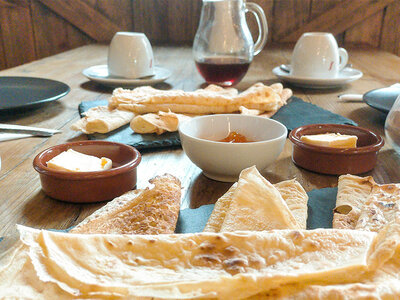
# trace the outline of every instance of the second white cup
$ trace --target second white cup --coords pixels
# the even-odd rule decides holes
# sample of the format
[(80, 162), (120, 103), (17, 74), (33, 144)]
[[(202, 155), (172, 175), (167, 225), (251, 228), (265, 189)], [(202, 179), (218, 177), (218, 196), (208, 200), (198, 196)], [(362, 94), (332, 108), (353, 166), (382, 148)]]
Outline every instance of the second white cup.
[(304, 33), (297, 42), (293, 51), (291, 63), (291, 69), (290, 73), (292, 76), (318, 78), (328, 79), (337, 77), (340, 71), (344, 68), (348, 61), (348, 56), (347, 51), (343, 48), (339, 48), (336, 40), (331, 33), (317, 32), (310, 32), (308, 33)]
[(133, 79), (143, 77), (154, 75), (154, 58), (151, 45), (145, 34), (132, 32), (117, 32), (114, 36), (110, 44), (108, 52), (108, 69), (109, 75), (113, 76)]

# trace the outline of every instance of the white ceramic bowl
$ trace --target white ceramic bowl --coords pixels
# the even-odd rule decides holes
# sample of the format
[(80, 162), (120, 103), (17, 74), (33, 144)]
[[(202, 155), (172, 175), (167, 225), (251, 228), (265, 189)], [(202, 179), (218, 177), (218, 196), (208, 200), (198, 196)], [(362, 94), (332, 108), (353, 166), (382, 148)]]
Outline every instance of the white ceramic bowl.
[[(243, 169), (255, 165), (258, 170), (262, 170), (275, 161), (283, 149), (287, 135), (287, 130), (285, 126), (277, 121), (263, 117), (234, 114), (221, 114), (196, 117), (179, 125), (179, 132), (182, 146), (186, 154), (192, 162), (202, 169), (205, 176), (218, 181), (233, 182), (237, 180), (240, 173)], [(249, 140), (256, 141), (247, 143), (237, 143), (217, 142), (225, 137), (232, 131), (242, 134)]]

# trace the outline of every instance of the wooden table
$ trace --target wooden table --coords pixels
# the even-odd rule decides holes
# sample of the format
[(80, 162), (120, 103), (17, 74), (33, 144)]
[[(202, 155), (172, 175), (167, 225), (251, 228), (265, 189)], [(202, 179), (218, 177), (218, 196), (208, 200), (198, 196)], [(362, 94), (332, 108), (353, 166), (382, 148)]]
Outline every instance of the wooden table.
[[(30, 76), (47, 78), (62, 81), (71, 87), (70, 93), (60, 100), (24, 113), (0, 115), (0, 122), (49, 128), (59, 129), (63, 132), (50, 138), (29, 138), (4, 142), (0, 142), (0, 154), (2, 161), (2, 168), (0, 172), (0, 237), (12, 234), (15, 230), (15, 224), (22, 224), (37, 228), (65, 229), (78, 223), (95, 210), (101, 207), (105, 203), (85, 204), (73, 204), (61, 202), (47, 197), (41, 189), (39, 177), (32, 167), (33, 158), (41, 151), (51, 146), (66, 142), (86, 139), (86, 135), (80, 134), (71, 130), (70, 125), (79, 119), (78, 106), (81, 101), (85, 101), (108, 98), (113, 90), (89, 81), (81, 74), (82, 70), (90, 66), (106, 63), (107, 47), (102, 45), (89, 45), (11, 69), (1, 71), (0, 76)], [(331, 111), (352, 119), (361, 126), (371, 129), (382, 135), (385, 118), (384, 114), (373, 109), (361, 102), (344, 102), (337, 99), (340, 93), (363, 93), (375, 88), (385, 87), (400, 81), (400, 57), (382, 51), (370, 49), (354, 49), (349, 51), (350, 61), (356, 69), (363, 71), (363, 78), (339, 89), (327, 90), (312, 90), (293, 87), (294, 95)], [(156, 175), (169, 172), (181, 179), (183, 188), (182, 208), (195, 207), (214, 202), (229, 188), (231, 184), (213, 181), (203, 176), (200, 169), (191, 163), (181, 149), (172, 149), (143, 154), (142, 161), (138, 168), (138, 188), (147, 187), (149, 179)], [(173, 74), (169, 80), (155, 87), (179, 89), (190, 91), (198, 88), (204, 83), (193, 64), (191, 48), (156, 47), (154, 51), (157, 64), (171, 70)], [(296, 178), (307, 191), (317, 188), (332, 187), (337, 186), (337, 176), (320, 175), (296, 167), (291, 160), (292, 144), (287, 141), (283, 152), (275, 163), (261, 173), (273, 183), (292, 178)], [(259, 81), (269, 84), (279, 81), (272, 73), (273, 67), (290, 61), (291, 49), (273, 48), (268, 47), (256, 57), (247, 75), (237, 88), (242, 90)], [(377, 167), (367, 175), (372, 175), (378, 183), (400, 182), (400, 158), (388, 144), (379, 153)]]

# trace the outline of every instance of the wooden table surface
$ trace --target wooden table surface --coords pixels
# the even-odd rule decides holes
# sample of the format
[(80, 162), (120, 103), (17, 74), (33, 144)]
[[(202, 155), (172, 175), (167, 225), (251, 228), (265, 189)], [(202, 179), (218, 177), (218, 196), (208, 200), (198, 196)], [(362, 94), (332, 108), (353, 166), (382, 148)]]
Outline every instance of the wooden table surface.
[[(113, 90), (89, 81), (81, 73), (83, 69), (94, 65), (105, 64), (107, 59), (107, 47), (102, 45), (89, 45), (11, 69), (1, 71), (0, 76), (27, 76), (47, 78), (64, 82), (71, 87), (70, 93), (60, 100), (23, 113), (14, 113), (0, 114), (0, 122), (58, 129), (63, 132), (47, 139), (38, 137), (10, 141), (0, 142), (0, 154), (2, 166), (0, 173), (0, 236), (6, 236), (15, 232), (15, 223), (38, 228), (64, 229), (77, 224), (105, 203), (83, 204), (73, 204), (57, 201), (46, 196), (41, 189), (38, 173), (32, 167), (33, 158), (41, 151), (51, 146), (67, 142), (86, 139), (86, 135), (72, 131), (69, 126), (79, 119), (78, 106), (80, 102), (99, 99), (107, 99)], [(292, 87), (294, 95), (331, 111), (352, 119), (361, 126), (374, 130), (383, 136), (385, 115), (361, 102), (344, 102), (337, 99), (338, 95), (344, 93), (364, 93), (372, 89), (388, 86), (400, 81), (400, 57), (377, 49), (349, 49), (349, 62), (365, 74), (361, 79), (337, 89), (323, 90), (314, 90)], [(142, 161), (138, 168), (138, 188), (147, 187), (149, 179), (156, 175), (170, 172), (181, 180), (183, 189), (182, 208), (190, 207), (194, 208), (205, 204), (214, 203), (232, 184), (217, 182), (206, 178), (201, 172), (185, 155), (181, 149), (169, 149), (143, 154)], [(202, 86), (203, 82), (195, 67), (190, 48), (155, 47), (154, 51), (157, 64), (171, 70), (173, 74), (166, 82), (154, 87), (165, 89), (180, 89), (191, 91)], [(279, 156), (278, 160), (261, 173), (273, 183), (292, 178), (296, 178), (307, 191), (317, 188), (332, 187), (337, 186), (337, 176), (320, 175), (296, 167), (291, 160), (292, 144), (287, 140), (283, 153)], [(240, 91), (259, 81), (268, 84), (280, 81), (272, 74), (273, 67), (290, 62), (291, 48), (272, 48), (267, 46), (255, 59), (243, 81), (236, 86)], [(387, 143), (378, 156), (378, 162), (374, 170), (364, 175), (372, 175), (378, 183), (400, 182), (400, 158)]]

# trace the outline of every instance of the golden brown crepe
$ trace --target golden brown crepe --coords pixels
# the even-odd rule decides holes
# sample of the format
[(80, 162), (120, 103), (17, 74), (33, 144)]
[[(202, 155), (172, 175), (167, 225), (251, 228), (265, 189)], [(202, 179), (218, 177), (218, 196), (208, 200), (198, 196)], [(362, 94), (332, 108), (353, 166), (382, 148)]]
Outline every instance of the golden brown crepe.
[[(251, 198), (251, 204), (244, 209), (253, 209), (261, 212), (263, 204), (268, 203), (268, 201), (275, 202), (276, 207), (267, 214), (273, 214), (275, 219), (279, 213), (275, 215), (274, 211), (279, 210), (285, 210), (286, 205), (296, 221), (298, 225), (293, 225), (283, 222), (281, 229), (286, 228), (291, 228), (286, 226), (298, 226), (302, 229), (306, 229), (308, 195), (299, 183), (295, 179), (280, 182), (271, 186), (269, 182), (259, 174), (257, 170), (253, 167), (250, 172), (246, 171), (241, 173), (239, 178), (239, 182), (234, 184), (216, 203), (212, 213), (203, 231), (206, 232), (221, 232), (224, 221), (228, 213), (231, 214), (230, 218), (240, 220), (242, 217), (234, 215), (237, 212), (229, 212), (232, 200), (238, 201), (245, 200), (244, 205), (248, 205), (248, 198)], [(250, 212), (247, 216), (250, 222), (257, 223), (259, 218), (262, 225), (258, 228), (254, 228), (251, 230), (265, 230), (265, 220), (268, 215), (256, 214)], [(274, 190), (274, 186), (282, 198), (277, 197), (276, 191), (271, 194), (261, 194), (261, 192), (255, 197), (251, 197), (250, 192), (247, 198), (246, 194), (249, 189), (262, 191), (263, 188)], [(249, 173), (256, 176), (258, 180), (253, 181), (256, 187), (248, 186), (248, 184), (243, 184), (243, 181), (248, 181)], [(247, 224), (238, 223), (237, 226), (241, 226), (240, 230), (250, 230)], [(234, 193), (244, 194), (244, 198), (238, 198)], [(267, 197), (272, 195), (275, 200), (271, 200)], [(285, 203), (278, 205), (281, 198)], [(266, 228), (269, 229), (278, 229), (276, 228)], [(238, 184), (241, 182), (242, 177), (242, 184)], [(224, 229), (227, 230), (226, 226)], [(268, 211), (268, 206), (266, 206)]]
[(0, 272), (0, 297), (7, 298), (63, 299), (72, 298), (135, 298), (143, 297), (169, 299), (205, 298), (224, 299), (302, 299), (317, 299), (322, 296), (337, 299), (347, 299), (354, 296), (361, 296), (369, 299), (374, 296), (400, 297), (399, 270), (400, 266), (399, 229), (398, 220), (389, 224), (380, 233), (352, 230), (326, 229), (310, 230), (282, 230), (255, 232), (235, 232), (158, 235), (92, 235), (72, 234), (37, 230), (19, 226), (21, 241), (6, 265)]
[[(255, 109), (266, 112), (272, 111), (276, 112), (283, 103), (280, 95), (272, 88), (261, 83), (257, 83), (252, 86), (240, 94), (233, 88), (226, 90), (222, 88), (212, 85), (204, 89), (200, 89), (192, 92), (188, 92), (180, 90), (171, 90), (167, 91), (148, 88), (137, 91), (137, 89), (132, 90), (126, 90), (121, 88), (114, 90), (113, 94), (109, 102), (110, 108), (117, 108), (134, 112), (137, 114), (154, 113), (161, 111), (167, 112), (170, 111), (177, 113), (188, 114), (199, 114), (228, 113), (239, 112), (241, 106), (251, 109)], [(143, 93), (145, 90), (147, 94)]]
[(150, 113), (142, 115), (138, 115), (131, 120), (130, 125), (131, 129), (135, 132), (140, 134), (155, 133), (159, 135), (165, 132), (173, 132), (178, 130), (179, 123), (180, 123), (191, 118), (192, 116), (168, 112), (159, 111), (158, 113)]
[(307, 205), (308, 201), (308, 196), (305, 190), (297, 180), (293, 179), (284, 181), (274, 184), (277, 189), (286, 203), (300, 227), (302, 229), (306, 229), (308, 209)]
[(301, 227), (297, 222), (278, 190), (259, 173), (255, 166), (242, 170), (237, 183), (237, 186), (232, 195), (228, 209), (221, 225), (220, 231), (254, 230), (258, 231), (276, 229), (300, 229)]
[(87, 134), (98, 133), (105, 133), (109, 132), (129, 123), (134, 116), (133, 112), (116, 109), (111, 110), (106, 106), (99, 106), (97, 107), (91, 108), (83, 114), (86, 116), (82, 118), (72, 125), (71, 129), (76, 131), (80, 131)]
[(161, 234), (174, 233), (179, 213), (181, 193), (181, 185), (179, 180), (172, 175), (166, 174), (149, 180), (155, 186), (141, 190), (136, 190), (130, 191), (121, 196), (114, 199), (88, 217), (69, 232), (74, 233), (80, 233), (93, 234), (102, 233), (125, 234)]

